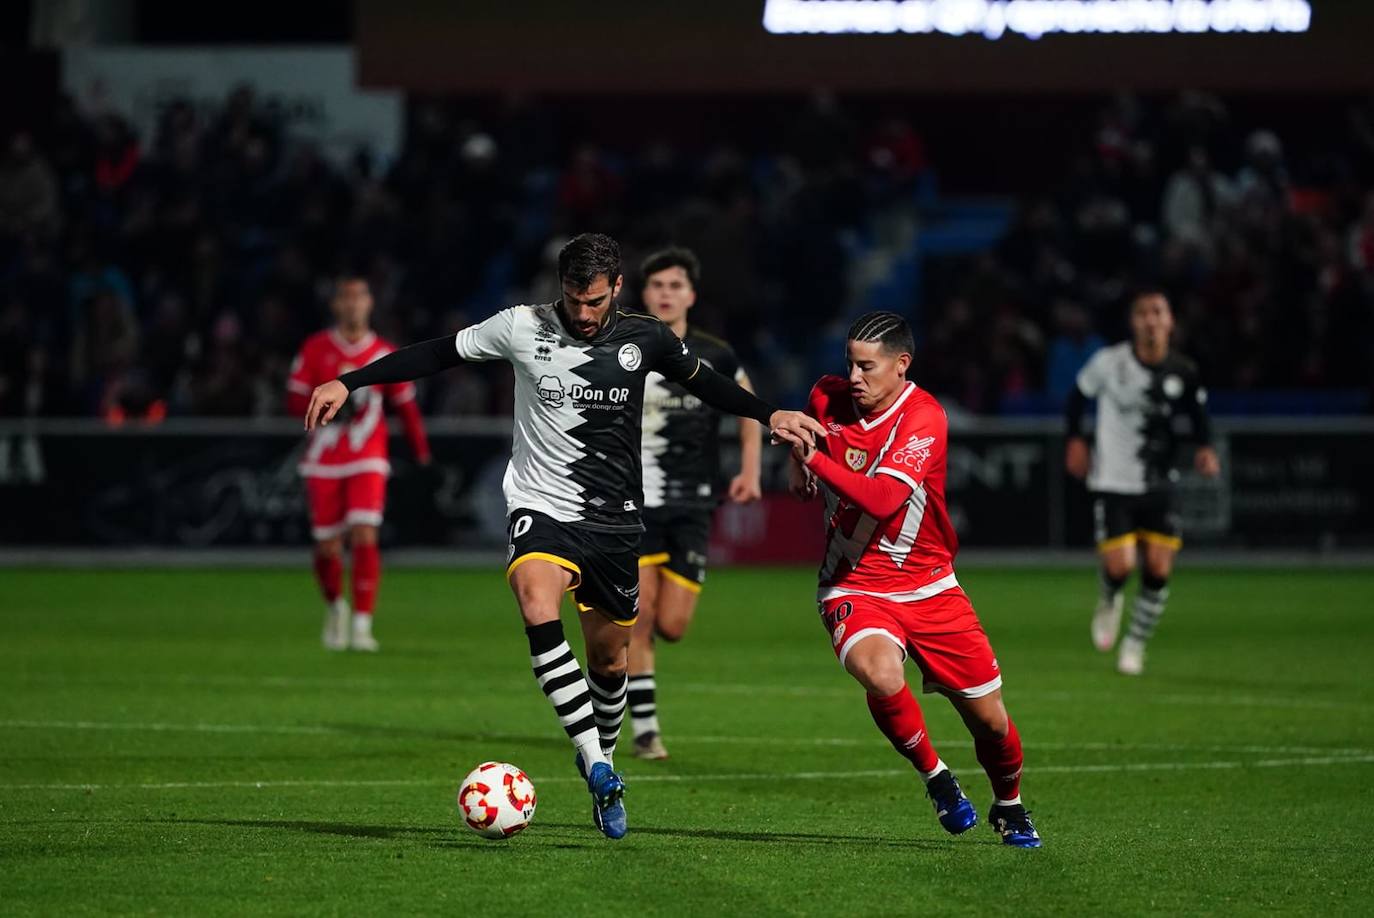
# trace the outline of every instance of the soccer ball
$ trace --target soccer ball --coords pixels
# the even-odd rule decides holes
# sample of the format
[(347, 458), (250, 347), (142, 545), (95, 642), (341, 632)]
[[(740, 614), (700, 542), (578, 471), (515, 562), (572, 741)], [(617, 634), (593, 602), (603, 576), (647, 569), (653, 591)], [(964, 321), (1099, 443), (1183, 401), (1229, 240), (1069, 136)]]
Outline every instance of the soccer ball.
[(457, 804), (460, 815), (467, 826), (480, 836), (499, 839), (514, 835), (528, 826), (532, 819), (536, 808), (536, 795), (534, 786), (526, 774), (514, 765), (497, 762), (485, 762), (475, 768), (463, 779), (457, 794)]

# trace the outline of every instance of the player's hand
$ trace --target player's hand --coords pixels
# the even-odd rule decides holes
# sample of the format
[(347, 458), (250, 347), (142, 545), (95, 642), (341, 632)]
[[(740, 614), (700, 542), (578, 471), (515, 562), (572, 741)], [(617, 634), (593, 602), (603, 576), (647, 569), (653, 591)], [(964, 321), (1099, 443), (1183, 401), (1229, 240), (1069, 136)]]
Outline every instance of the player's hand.
[(1198, 473), (1210, 478), (1218, 476), (1220, 472), (1220, 464), (1219, 457), (1215, 449), (1209, 446), (1204, 446), (1197, 449), (1195, 456), (1195, 468)]
[(815, 475), (797, 460), (794, 454), (789, 464), (789, 492), (800, 501), (810, 501), (818, 495), (819, 489)]
[(737, 504), (746, 504), (760, 499), (762, 495), (759, 475), (741, 472), (732, 479), (728, 488), (728, 496), (730, 501)]
[(348, 400), (350, 394), (346, 386), (340, 380), (336, 379), (315, 388), (312, 393), (305, 419), (305, 429), (309, 431), (329, 423)]
[(814, 448), (816, 438), (828, 436), (826, 430), (818, 421), (802, 412), (786, 410), (778, 410), (768, 419), (773, 444), (784, 443), (795, 444), (798, 439)]
[(1068, 473), (1075, 478), (1082, 479), (1087, 476), (1090, 463), (1090, 454), (1087, 442), (1083, 437), (1072, 437), (1067, 440), (1065, 455), (1065, 467)]

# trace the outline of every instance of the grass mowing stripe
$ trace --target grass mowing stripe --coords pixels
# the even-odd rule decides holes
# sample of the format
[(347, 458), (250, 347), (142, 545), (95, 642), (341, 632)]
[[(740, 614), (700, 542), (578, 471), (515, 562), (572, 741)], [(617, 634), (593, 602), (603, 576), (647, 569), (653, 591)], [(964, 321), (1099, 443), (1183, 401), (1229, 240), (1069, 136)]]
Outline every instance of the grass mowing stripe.
[[(248, 733), (295, 735), (354, 735), (368, 730), (367, 725), (336, 727), (325, 725), (277, 725), (190, 723), (2, 720), (0, 728), (33, 729), (219, 733), (231, 734)], [(1036, 741), (1023, 744), (1030, 749), (1094, 750), (1104, 751), (1123, 750), (1278, 753), (1342, 756), (1359, 756), (1372, 754), (1367, 749), (1288, 746), (1082, 742), (1050, 742)], [(799, 737), (672, 735), (673, 742), (725, 745), (819, 746), (866, 747), (882, 743), (876, 734), (869, 738), (827, 737)], [(932, 740), (938, 746), (958, 745), (967, 741), (967, 737)], [(496, 733), (487, 733), (482, 736), (492, 741), (520, 738)]]
[[(303, 787), (337, 788), (356, 787), (441, 786), (455, 783), (452, 779), (414, 779), (410, 780), (278, 780), (218, 782), (182, 782), (123, 784), (0, 784), (0, 790), (51, 790), (55, 791), (221, 789), (243, 788), (260, 789)], [(1028, 773), (1094, 774), (1151, 771), (1223, 770), (1229, 769), (1310, 767), (1355, 764), (1374, 764), (1374, 755), (1357, 756), (1333, 756), (1247, 761), (1241, 760), (1201, 762), (1127, 763), (1048, 766), (1032, 768)], [(868, 770), (758, 773), (634, 775), (628, 779), (627, 784), (748, 781), (841, 780), (862, 778), (912, 777), (912, 769), (872, 769)], [(578, 776), (534, 777), (534, 784), (583, 783)], [(978, 767), (964, 763), (959, 770), (971, 772)]]

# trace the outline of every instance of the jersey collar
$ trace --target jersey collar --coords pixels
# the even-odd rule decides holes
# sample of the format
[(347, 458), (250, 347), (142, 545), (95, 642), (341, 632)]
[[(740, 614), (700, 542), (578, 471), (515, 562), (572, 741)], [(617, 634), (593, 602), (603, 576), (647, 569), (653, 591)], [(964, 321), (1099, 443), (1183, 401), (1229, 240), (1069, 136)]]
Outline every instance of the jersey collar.
[(338, 333), (337, 329), (330, 328), (329, 334), (336, 346), (347, 356), (356, 356), (372, 346), (376, 339), (375, 332), (370, 330), (356, 342), (350, 342)]
[[(870, 419), (860, 416), (859, 421), (862, 428), (866, 431), (885, 423), (893, 414), (897, 412), (915, 389), (915, 384), (908, 380), (905, 388), (893, 404), (878, 417)], [(857, 404), (855, 408), (857, 414), (858, 410)]]
[(620, 314), (619, 308), (612, 302), (607, 321), (592, 339), (583, 339), (569, 326), (564, 312), (562, 308), (560, 298), (553, 303), (552, 307), (561, 328), (574, 342), (589, 345), (589, 346), (601, 343), (608, 337), (616, 325)]

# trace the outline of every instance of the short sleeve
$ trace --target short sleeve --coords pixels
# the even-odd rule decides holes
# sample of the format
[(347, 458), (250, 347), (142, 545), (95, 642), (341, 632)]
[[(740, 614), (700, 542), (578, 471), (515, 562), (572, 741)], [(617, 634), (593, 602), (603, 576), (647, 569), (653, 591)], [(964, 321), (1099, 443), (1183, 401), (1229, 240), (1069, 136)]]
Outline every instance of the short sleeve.
[(482, 322), (465, 328), (458, 332), (455, 338), (455, 346), (458, 354), (463, 360), (477, 362), (501, 359), (511, 360), (516, 308), (509, 308), (500, 311)]
[(684, 382), (696, 375), (700, 365), (699, 359), (692, 353), (687, 344), (677, 337), (667, 325), (657, 320), (652, 320), (652, 345), (655, 351), (654, 360), (648, 369), (657, 371), (670, 381), (677, 382)]
[(316, 384), (313, 379), (313, 373), (307, 355), (307, 349), (303, 347), (294, 359), (291, 365), (286, 385), (287, 391), (300, 395), (311, 395)]
[(887, 475), (905, 482), (914, 490), (921, 486), (928, 471), (943, 458), (947, 447), (947, 416), (937, 404), (908, 413), (902, 419), (892, 449), (881, 458), (873, 473)]
[(1107, 381), (1107, 366), (1109, 351), (1105, 348), (1097, 351), (1080, 371), (1076, 379), (1077, 388), (1088, 398), (1096, 398), (1101, 392)]

